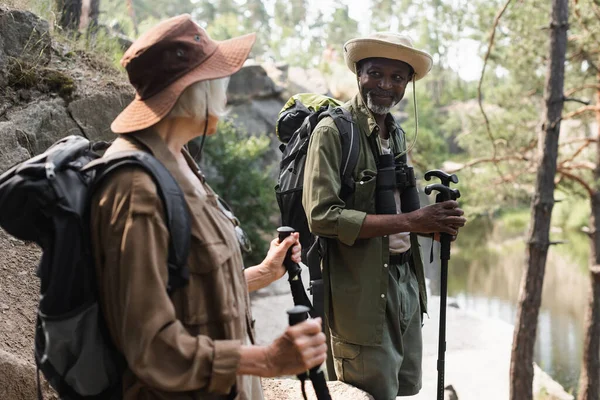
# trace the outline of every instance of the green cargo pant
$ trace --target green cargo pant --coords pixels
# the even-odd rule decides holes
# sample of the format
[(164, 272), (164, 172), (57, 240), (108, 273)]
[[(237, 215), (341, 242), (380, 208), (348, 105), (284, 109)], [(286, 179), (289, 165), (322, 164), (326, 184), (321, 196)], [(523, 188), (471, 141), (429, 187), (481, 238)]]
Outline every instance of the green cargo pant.
[(362, 346), (346, 342), (341, 338), (332, 336), (331, 341), (335, 369), (338, 379), (368, 392), (377, 400), (390, 400), (400, 396), (409, 396), (417, 394), (421, 388), (422, 340), (421, 323), (421, 314), (417, 278), (408, 264), (399, 265), (390, 265), (385, 324), (383, 332), (382, 344), (378, 346)]

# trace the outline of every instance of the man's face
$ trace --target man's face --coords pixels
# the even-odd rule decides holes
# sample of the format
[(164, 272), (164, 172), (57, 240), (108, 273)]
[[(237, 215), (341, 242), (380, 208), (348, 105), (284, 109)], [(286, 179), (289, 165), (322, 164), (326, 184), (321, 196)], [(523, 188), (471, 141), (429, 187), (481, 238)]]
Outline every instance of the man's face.
[(400, 61), (383, 58), (371, 58), (363, 61), (358, 72), (361, 89), (361, 93), (369, 109), (375, 114), (384, 115), (403, 98), (407, 84), (412, 78), (412, 68), (407, 64)]

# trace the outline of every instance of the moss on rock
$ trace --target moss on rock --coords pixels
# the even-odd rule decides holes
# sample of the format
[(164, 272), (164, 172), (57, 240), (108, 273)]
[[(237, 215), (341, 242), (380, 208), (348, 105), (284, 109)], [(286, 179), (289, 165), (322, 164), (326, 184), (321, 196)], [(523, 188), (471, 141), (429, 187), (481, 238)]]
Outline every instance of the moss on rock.
[(9, 86), (15, 89), (37, 90), (43, 93), (56, 93), (69, 103), (76, 88), (75, 82), (71, 77), (64, 73), (55, 69), (48, 68), (38, 65), (15, 59), (11, 59), (8, 64), (7, 73), (7, 82)]

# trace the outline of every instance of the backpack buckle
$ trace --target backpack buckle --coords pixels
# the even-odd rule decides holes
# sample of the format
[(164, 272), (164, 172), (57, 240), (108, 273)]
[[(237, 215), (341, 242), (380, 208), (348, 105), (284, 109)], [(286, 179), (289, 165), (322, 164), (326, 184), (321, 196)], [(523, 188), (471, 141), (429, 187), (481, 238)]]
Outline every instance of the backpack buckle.
[(45, 170), (46, 178), (50, 180), (53, 180), (56, 176), (55, 170), (55, 166), (53, 162), (46, 162), (44, 166)]

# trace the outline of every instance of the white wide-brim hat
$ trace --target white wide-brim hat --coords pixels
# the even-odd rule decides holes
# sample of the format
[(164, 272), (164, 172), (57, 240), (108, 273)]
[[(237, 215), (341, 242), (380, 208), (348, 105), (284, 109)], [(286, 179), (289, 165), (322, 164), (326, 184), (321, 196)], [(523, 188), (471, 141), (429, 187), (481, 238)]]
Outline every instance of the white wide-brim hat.
[(415, 81), (423, 78), (431, 70), (433, 62), (431, 55), (426, 52), (415, 49), (411, 39), (407, 36), (389, 32), (379, 32), (365, 37), (352, 39), (345, 43), (344, 48), (344, 57), (347, 65), (352, 72), (356, 74), (356, 64), (361, 60), (368, 58), (383, 58), (397, 60), (407, 63), (415, 70)]

